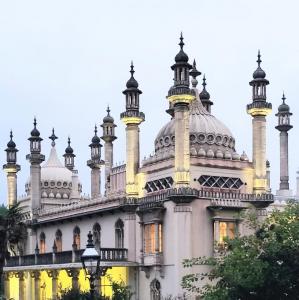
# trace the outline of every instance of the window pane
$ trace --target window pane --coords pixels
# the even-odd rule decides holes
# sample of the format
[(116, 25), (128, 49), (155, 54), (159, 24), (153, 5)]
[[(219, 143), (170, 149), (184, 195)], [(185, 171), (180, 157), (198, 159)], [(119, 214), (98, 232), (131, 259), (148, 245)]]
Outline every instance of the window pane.
[(219, 222), (219, 242), (222, 243), (223, 243), (224, 238), (227, 236), (227, 223), (225, 222)]
[(229, 222), (228, 225), (228, 237), (231, 239), (235, 238), (235, 227), (236, 227), (234, 222)]

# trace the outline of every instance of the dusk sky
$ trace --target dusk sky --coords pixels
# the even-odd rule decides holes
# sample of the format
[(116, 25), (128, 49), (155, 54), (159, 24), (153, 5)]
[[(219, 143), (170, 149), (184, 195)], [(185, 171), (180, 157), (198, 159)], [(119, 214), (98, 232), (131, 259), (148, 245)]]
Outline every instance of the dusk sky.
[[(185, 50), (192, 62), (195, 57), (199, 71), (206, 74), (208, 90), (214, 103), (211, 112), (231, 130), (236, 140), (236, 151), (241, 154), (244, 149), (250, 158), (252, 146), (251, 118), (246, 112), (246, 104), (251, 103), (251, 88), (248, 84), (256, 67), (257, 53), (260, 48), (262, 56), (262, 67), (266, 72), (270, 84), (267, 88), (268, 101), (273, 104), (273, 112), (267, 119), (267, 156), (271, 164), (271, 187), (274, 194), (279, 187), (279, 132), (274, 128), (277, 122), (276, 112), (284, 90), (293, 115), (290, 122), (295, 126), (289, 133), (290, 188), (295, 192), (296, 172), (299, 166), (298, 148), (299, 82), (298, 1), (258, 0), (201, 0), (187, 1), (165, 0), (136, 1), (64, 0), (41, 1), (25, 0), (0, 1), (0, 86), (1, 116), (0, 136), (1, 146), (0, 157), (3, 165), (6, 159), (4, 150), (9, 139), (9, 130), (13, 130), (18, 151), (18, 161), (22, 169), (18, 174), (18, 195), (25, 194), (24, 185), (29, 176), (29, 162), (24, 159), (29, 152), (28, 140), (35, 116), (43, 139), (42, 152), (47, 158), (51, 147), (49, 138), (53, 126), (57, 137), (57, 150), (61, 160), (70, 134), (76, 157), (75, 162), (83, 188), (83, 193), (90, 194), (90, 169), (85, 165), (90, 156), (89, 146), (95, 124), (101, 125), (108, 103), (116, 123), (115, 162), (125, 161), (125, 128), (118, 117), (125, 108), (125, 99), (122, 92), (129, 77), (130, 61), (134, 61), (136, 78), (143, 93), (140, 100), (141, 111), (145, 113), (146, 120), (140, 127), (141, 159), (154, 151), (154, 140), (160, 129), (170, 118), (165, 109), (169, 106), (165, 97), (172, 82), (173, 75), (170, 68), (179, 49), (178, 45), (180, 32), (184, 34)], [(0, 203), (6, 203), (6, 173), (0, 172)], [(201, 84), (202, 76), (198, 78)]]

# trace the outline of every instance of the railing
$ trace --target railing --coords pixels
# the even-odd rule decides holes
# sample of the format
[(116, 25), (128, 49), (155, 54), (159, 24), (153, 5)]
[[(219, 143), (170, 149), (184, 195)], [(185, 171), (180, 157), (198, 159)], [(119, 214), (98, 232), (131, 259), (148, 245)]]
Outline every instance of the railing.
[[(6, 260), (5, 267), (16, 267), (20, 266), (41, 265), (63, 264), (72, 263), (81, 263), (81, 257), (85, 249), (79, 249), (81, 250), (69, 251), (65, 251), (53, 253), (35, 254), (28, 255), (22, 256), (12, 256)], [(100, 253), (101, 261), (109, 262), (109, 261), (113, 262), (122, 261), (127, 261), (127, 256), (128, 250), (124, 248), (101, 248)]]

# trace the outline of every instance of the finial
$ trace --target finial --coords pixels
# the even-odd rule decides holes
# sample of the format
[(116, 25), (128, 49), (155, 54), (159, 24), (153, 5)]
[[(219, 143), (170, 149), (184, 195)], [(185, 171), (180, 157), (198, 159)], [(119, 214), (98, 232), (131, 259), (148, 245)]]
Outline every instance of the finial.
[(196, 63), (195, 59), (194, 59), (192, 67), (192, 71), (191, 69), (190, 74), (192, 76), (192, 80), (191, 81), (193, 89), (194, 87), (195, 89), (198, 83), (197, 79), (195, 78), (201, 74), (201, 72), (199, 72), (196, 68)]
[(132, 78), (134, 73), (135, 73), (134, 68), (133, 61), (132, 59), (131, 64), (130, 68), (132, 69), (130, 71)]
[(284, 91), (283, 92), (283, 97), (282, 95), (283, 104), (285, 104), (285, 101), (286, 99)]
[(54, 128), (52, 130), (52, 135), (48, 138), (52, 140), (51, 146), (54, 147), (55, 145), (55, 140), (59, 138), (55, 135)]
[(12, 142), (13, 134), (12, 129), (10, 132), (10, 138)]
[(68, 146), (70, 146), (71, 142), (70, 135), (68, 138)]
[(36, 117), (34, 117), (34, 123), (33, 121), (34, 127), (35, 128), (36, 128), (37, 122), (36, 121)]
[(260, 67), (260, 63), (262, 62), (261, 57), (260, 50), (258, 50), (258, 57), (257, 64), (258, 62), (258, 67)]
[(181, 48), (182, 50), (184, 45), (183, 39), (184, 40), (182, 31), (180, 37), (180, 41), (179, 45)]
[(111, 112), (109, 105), (107, 107), (107, 111), (106, 109), (108, 116), (110, 116), (110, 110)]
[(97, 126), (95, 124), (95, 129), (94, 130), (96, 136), (97, 134)]
[(206, 83), (206, 78), (204, 73), (203, 78), (203, 84), (202, 82), (203, 89), (207, 89), (205, 88), (207, 84)]

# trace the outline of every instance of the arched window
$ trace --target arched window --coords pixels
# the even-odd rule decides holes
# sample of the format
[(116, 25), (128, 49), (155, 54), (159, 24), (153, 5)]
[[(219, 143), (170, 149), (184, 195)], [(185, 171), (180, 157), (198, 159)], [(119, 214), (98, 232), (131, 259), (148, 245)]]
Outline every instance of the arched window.
[(119, 220), (115, 223), (115, 247), (118, 248), (124, 248), (124, 224), (122, 220), (121, 219), (117, 219)]
[(56, 232), (55, 237), (55, 242), (57, 250), (57, 252), (62, 252), (62, 233), (60, 229), (59, 228)]
[(76, 226), (73, 231), (73, 245), (77, 248), (75, 249), (80, 249), (80, 228), (77, 226)]
[(45, 243), (46, 241), (46, 237), (44, 232), (42, 232), (40, 233), (39, 244), (39, 253), (43, 254), (44, 252), (45, 254), (45, 247), (46, 247)]
[(150, 287), (150, 295), (151, 295), (150, 299), (153, 300), (161, 300), (161, 285), (159, 281), (155, 279), (151, 282)]
[(98, 250), (99, 252), (101, 245), (101, 225), (100, 227), (99, 223), (95, 223), (93, 227), (93, 237), (94, 243), (96, 250)]

